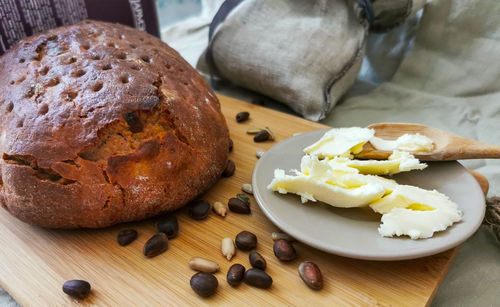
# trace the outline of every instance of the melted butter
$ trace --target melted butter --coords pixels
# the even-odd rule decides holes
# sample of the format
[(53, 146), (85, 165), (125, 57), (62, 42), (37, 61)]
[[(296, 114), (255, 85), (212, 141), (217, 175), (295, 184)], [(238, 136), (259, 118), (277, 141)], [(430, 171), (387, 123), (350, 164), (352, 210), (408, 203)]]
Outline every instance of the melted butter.
[(414, 203), (409, 205), (405, 208), (415, 211), (431, 211), (435, 210), (435, 208), (428, 205), (416, 203)]

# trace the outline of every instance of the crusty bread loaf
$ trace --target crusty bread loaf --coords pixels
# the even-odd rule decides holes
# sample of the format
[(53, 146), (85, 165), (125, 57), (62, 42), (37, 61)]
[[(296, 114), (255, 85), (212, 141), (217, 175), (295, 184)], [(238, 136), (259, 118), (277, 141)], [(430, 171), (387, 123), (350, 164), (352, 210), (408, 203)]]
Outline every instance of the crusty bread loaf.
[(85, 21), (78, 24), (62, 27), (25, 39), (9, 50), (0, 60), (0, 204), (13, 215), (29, 223), (52, 228), (105, 227), (116, 223), (142, 219), (170, 210), (177, 209), (215, 183), (227, 163), (229, 142), (228, 130), (217, 98), (197, 72), (172, 49), (158, 39), (143, 32), (121, 25), (90, 21)]

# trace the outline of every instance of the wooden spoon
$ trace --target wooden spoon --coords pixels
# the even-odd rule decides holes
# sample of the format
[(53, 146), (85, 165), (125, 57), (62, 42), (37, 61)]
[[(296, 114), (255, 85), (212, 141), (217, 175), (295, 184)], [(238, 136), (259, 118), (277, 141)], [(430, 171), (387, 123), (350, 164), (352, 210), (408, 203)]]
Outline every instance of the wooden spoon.
[[(417, 158), (422, 161), (439, 161), (467, 159), (500, 158), (500, 146), (487, 144), (462, 137), (456, 135), (445, 131), (419, 124), (397, 123), (379, 123), (367, 126), (375, 130), (375, 136), (385, 139), (392, 140), (396, 139), (404, 134), (414, 134), (418, 133), (428, 137), (434, 142), (434, 149), (429, 152), (417, 152), (411, 153)], [(387, 159), (392, 152), (376, 150), (369, 142), (363, 146), (363, 151), (355, 156), (362, 159)]]

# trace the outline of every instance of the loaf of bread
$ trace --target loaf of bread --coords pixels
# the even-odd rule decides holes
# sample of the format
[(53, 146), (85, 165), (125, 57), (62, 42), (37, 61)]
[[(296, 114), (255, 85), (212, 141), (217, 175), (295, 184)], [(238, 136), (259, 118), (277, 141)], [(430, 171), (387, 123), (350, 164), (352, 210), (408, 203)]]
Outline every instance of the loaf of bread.
[(28, 223), (53, 228), (104, 227), (121, 222), (138, 220), (179, 208), (214, 184), (227, 164), (229, 141), (228, 129), (217, 98), (197, 72), (175, 51), (158, 39), (146, 33), (122, 25), (91, 21), (85, 21), (78, 24), (57, 28), (21, 41), (0, 58), (0, 204), (14, 216)]

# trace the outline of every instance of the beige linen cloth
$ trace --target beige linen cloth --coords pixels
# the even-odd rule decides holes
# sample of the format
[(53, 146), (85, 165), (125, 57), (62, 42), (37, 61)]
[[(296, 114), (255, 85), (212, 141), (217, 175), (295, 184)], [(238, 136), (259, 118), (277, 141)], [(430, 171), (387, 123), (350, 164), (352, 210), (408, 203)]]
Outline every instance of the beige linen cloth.
[[(363, 126), (377, 122), (414, 122), (432, 126), (487, 143), (500, 144), (500, 2), (479, 0), (431, 1), (425, 8), (413, 47), (390, 82), (384, 83), (366, 95), (351, 96), (335, 107), (333, 111), (323, 122), (333, 126)], [(486, 227), (482, 226), (476, 234), (463, 244), (433, 302), (434, 306), (498, 306), (500, 294), (500, 245)], [(485, 175), (490, 181), (489, 196), (500, 195), (500, 160), (461, 161), (464, 165)]]

